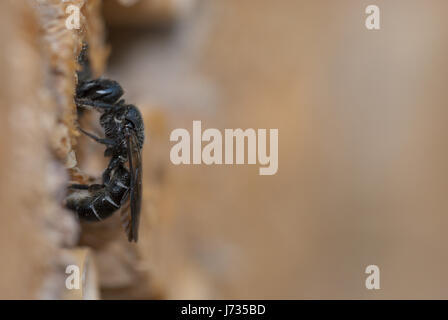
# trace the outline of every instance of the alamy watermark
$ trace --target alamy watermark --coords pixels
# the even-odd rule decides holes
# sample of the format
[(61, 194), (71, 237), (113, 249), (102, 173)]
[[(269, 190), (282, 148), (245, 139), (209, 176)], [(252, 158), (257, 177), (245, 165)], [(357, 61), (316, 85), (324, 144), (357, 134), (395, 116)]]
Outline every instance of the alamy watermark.
[[(259, 175), (273, 175), (277, 173), (278, 169), (278, 129), (269, 129), (269, 152), (267, 152), (268, 144), (268, 133), (267, 129), (235, 129), (224, 129), (224, 137), (219, 129), (211, 128), (207, 129), (202, 132), (202, 125), (201, 121), (193, 121), (192, 137), (187, 129), (181, 128), (173, 130), (170, 136), (170, 141), (178, 142), (171, 147), (170, 155), (170, 159), (173, 164), (178, 165), (182, 164), (186, 165), (193, 164), (219, 165), (242, 164), (260, 164)], [(208, 142), (203, 148), (202, 144), (203, 142)]]
[(374, 5), (368, 5), (370, 6), (366, 7), (365, 13), (368, 14), (368, 15), (365, 21), (365, 25), (368, 30), (380, 30), (380, 10), (378, 6)]
[(68, 16), (65, 21), (65, 25), (67, 29), (71, 30), (76, 29), (80, 29), (80, 9), (78, 6), (71, 4), (66, 7), (65, 11)]
[(65, 284), (67, 289), (70, 290), (76, 290), (80, 289), (80, 285), (81, 279), (80, 270), (79, 266), (75, 265), (68, 265), (66, 268), (65, 272), (68, 276), (66, 278)]
[(371, 290), (376, 289), (374, 290), (379, 290), (380, 288), (380, 270), (378, 266), (374, 265), (370, 265), (366, 267), (365, 272), (365, 273), (370, 275), (366, 278), (365, 283), (366, 289)]

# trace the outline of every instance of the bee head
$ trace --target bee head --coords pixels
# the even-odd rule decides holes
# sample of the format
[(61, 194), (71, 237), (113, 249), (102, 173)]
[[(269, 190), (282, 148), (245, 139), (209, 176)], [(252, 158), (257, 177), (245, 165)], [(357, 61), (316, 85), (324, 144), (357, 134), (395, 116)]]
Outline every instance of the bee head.
[(98, 79), (92, 80), (82, 83), (77, 89), (77, 98), (86, 98), (112, 104), (119, 100), (119, 98), (124, 94), (122, 87), (115, 81), (107, 79), (103, 79)]

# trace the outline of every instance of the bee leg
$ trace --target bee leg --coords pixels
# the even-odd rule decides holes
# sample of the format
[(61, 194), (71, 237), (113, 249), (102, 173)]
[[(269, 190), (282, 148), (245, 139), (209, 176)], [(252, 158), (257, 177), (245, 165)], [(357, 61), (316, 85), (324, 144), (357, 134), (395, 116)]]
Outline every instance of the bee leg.
[(97, 190), (104, 188), (104, 184), (92, 184), (88, 185), (82, 184), (72, 184), (68, 186), (69, 189), (84, 190), (88, 190), (92, 191)]
[(110, 180), (110, 176), (112, 171), (119, 166), (122, 162), (119, 157), (113, 157), (110, 161), (108, 166), (104, 171), (102, 175), (102, 179), (104, 184), (108, 184), (108, 183)]
[(88, 190), (89, 188), (89, 186), (88, 185), (78, 184), (72, 184), (68, 186), (69, 189), (84, 190)]
[(114, 141), (109, 139), (101, 138), (98, 137), (93, 134), (90, 133), (79, 127), (77, 128), (83, 133), (97, 142), (102, 144), (109, 145), (114, 145)]

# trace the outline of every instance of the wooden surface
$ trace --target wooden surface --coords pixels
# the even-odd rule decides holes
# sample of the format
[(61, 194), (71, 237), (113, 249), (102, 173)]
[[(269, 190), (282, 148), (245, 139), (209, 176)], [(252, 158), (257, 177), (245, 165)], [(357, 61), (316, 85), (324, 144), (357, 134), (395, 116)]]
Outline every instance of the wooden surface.
[(65, 4), (55, 0), (33, 1), (7, 1), (0, 2), (0, 39), (4, 45), (0, 51), (0, 106), (2, 113), (0, 162), (1, 166), (0, 195), (2, 203), (0, 241), (1, 272), (0, 277), (0, 298), (41, 298), (48, 299), (61, 298), (65, 283), (65, 265), (75, 262), (73, 257), (62, 249), (77, 244), (80, 228), (73, 215), (62, 207), (66, 185), (69, 180), (67, 168), (76, 165), (72, 146), (76, 143), (75, 118), (75, 107), (73, 100), (76, 67), (75, 59), (84, 38), (89, 37), (95, 57), (95, 69), (99, 71), (104, 64), (105, 50), (103, 39), (102, 22), (98, 9), (99, 1), (89, 1), (88, 6), (82, 1), (75, 1), (82, 9), (83, 15), (89, 22), (80, 31), (65, 29)]

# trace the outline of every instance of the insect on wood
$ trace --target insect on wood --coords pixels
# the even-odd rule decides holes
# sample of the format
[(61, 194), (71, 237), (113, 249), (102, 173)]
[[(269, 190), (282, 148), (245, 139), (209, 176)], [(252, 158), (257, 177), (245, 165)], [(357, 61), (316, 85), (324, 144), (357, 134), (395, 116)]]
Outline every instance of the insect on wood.
[(69, 193), (66, 199), (66, 207), (74, 211), (80, 219), (91, 221), (100, 221), (109, 217), (129, 201), (129, 208), (123, 211), (124, 225), (129, 241), (137, 241), (141, 206), (142, 186), (142, 163), (141, 152), (144, 141), (144, 126), (141, 114), (136, 106), (127, 103), (122, 99), (123, 90), (118, 82), (104, 78), (92, 79), (88, 54), (88, 46), (84, 45), (78, 59), (81, 69), (78, 73), (78, 81), (75, 99), (78, 110), (93, 110), (100, 113), (100, 124), (104, 131), (104, 137), (99, 137), (81, 128), (78, 129), (90, 138), (106, 147), (104, 156), (110, 158), (109, 164), (102, 174), (102, 182), (97, 184), (72, 184), (68, 187)]

